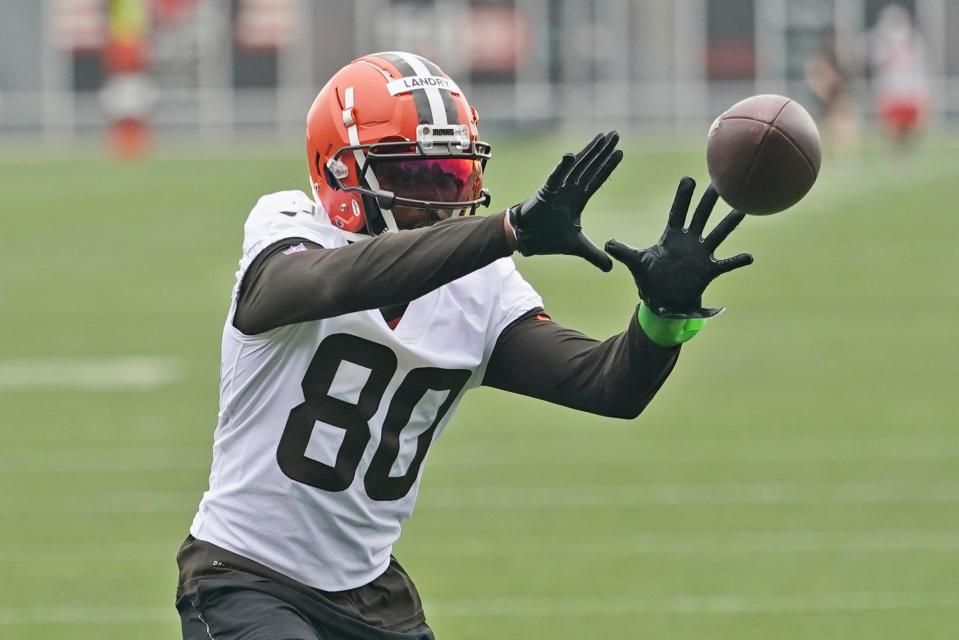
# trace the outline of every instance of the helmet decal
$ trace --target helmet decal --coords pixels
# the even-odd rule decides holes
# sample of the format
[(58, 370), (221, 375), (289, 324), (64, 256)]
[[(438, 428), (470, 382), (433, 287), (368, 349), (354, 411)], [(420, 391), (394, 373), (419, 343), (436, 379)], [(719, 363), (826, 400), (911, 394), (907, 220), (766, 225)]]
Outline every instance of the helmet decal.
[[(424, 85), (410, 91), (416, 104), (420, 124), (449, 124), (460, 123), (455, 103), (450, 93), (450, 88), (442, 88), (437, 84), (431, 84), (421, 83)], [(445, 77), (437, 66), (421, 57), (405, 52), (384, 52), (376, 55), (393, 64), (404, 78), (420, 77), (425, 78)], [(450, 84), (459, 92), (454, 82)]]

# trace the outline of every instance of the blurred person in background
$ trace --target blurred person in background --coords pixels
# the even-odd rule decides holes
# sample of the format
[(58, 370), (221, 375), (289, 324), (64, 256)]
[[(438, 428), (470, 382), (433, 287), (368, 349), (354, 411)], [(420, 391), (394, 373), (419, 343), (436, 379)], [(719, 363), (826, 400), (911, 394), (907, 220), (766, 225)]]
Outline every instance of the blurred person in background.
[(883, 8), (872, 37), (871, 48), (871, 67), (877, 103), (877, 110), (884, 128), (891, 140), (895, 151), (901, 156), (911, 151), (914, 142), (924, 126), (929, 106), (929, 87), (925, 62), (925, 49), (921, 35), (915, 27), (908, 11), (900, 5), (892, 4)]
[(851, 155), (858, 152), (860, 140), (859, 119), (856, 106), (850, 90), (849, 81), (849, 74), (843, 61), (848, 57), (839, 48), (839, 41), (835, 29), (830, 29), (821, 36), (818, 51), (806, 61), (805, 76), (808, 85), (821, 103), (824, 123), (826, 131), (826, 140), (835, 151), (843, 155)]
[(674, 369), (680, 346), (721, 310), (701, 307), (701, 295), (712, 278), (752, 262), (748, 253), (717, 262), (711, 254), (744, 217), (732, 212), (705, 238), (700, 237), (718, 195), (707, 188), (686, 231), (684, 225), (695, 185), (691, 178), (681, 180), (665, 234), (657, 245), (641, 252), (611, 240), (606, 250), (631, 269), (644, 302), (627, 313), (625, 330), (602, 343), (551, 321), (537, 292), (518, 274), (510, 255), (573, 254), (608, 272), (613, 260), (584, 236), (579, 222), (584, 207), (621, 161), (616, 132), (597, 136), (577, 154), (566, 154), (536, 193), (511, 209), (483, 217), (470, 215), (490, 201), (481, 181), (491, 147), (478, 138), (477, 113), (453, 81), (431, 61), (402, 51), (365, 55), (337, 72), (318, 95), (307, 116), (307, 157), (314, 198), (294, 190), (262, 196), (246, 221), (242, 256), (223, 334), (219, 421), (214, 436), (210, 485), (177, 558), (180, 572), (176, 601), (185, 640), (263, 639), (427, 640), (433, 637), (414, 583), (390, 553), (403, 523), (412, 513), (427, 452), (454, 413), (465, 390), (483, 384), (601, 415), (635, 418)]

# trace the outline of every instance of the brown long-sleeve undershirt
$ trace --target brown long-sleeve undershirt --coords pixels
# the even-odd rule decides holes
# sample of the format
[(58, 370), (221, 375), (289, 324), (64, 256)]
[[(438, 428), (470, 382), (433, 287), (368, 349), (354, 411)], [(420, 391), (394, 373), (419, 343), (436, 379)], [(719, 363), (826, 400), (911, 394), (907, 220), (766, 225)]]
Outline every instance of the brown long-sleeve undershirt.
[[(248, 336), (293, 323), (332, 317), (361, 310), (380, 309), (388, 319), (400, 315), (408, 302), (510, 254), (501, 214), (451, 219), (423, 229), (391, 233), (343, 247), (328, 249), (302, 238), (287, 238), (263, 250), (250, 266), (242, 282), (233, 325)], [(601, 342), (550, 321), (540, 309), (532, 309), (501, 332), (489, 361), (483, 384), (597, 414), (625, 418), (636, 417), (662, 385), (678, 358), (679, 348), (662, 348), (649, 341), (632, 312), (625, 331)], [(284, 255), (283, 250), (302, 242), (306, 250)]]

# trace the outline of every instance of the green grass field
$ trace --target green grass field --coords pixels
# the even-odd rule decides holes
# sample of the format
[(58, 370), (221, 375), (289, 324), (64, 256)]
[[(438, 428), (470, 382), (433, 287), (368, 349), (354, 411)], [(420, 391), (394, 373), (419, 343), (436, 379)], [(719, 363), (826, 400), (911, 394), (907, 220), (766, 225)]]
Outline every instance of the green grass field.
[[(953, 324), (959, 313), (959, 222), (955, 202), (958, 145), (941, 140), (905, 166), (872, 155), (858, 162), (827, 160), (819, 184), (801, 205), (780, 216), (747, 219), (722, 250), (725, 255), (750, 249), (757, 264), (714, 283), (705, 303), (729, 308), (686, 347), (672, 378), (640, 419), (630, 422), (602, 419), (489, 390), (474, 391), (429, 456), (417, 510), (396, 550), (426, 599), (428, 617), (440, 640), (504, 638), (829, 639), (955, 638), (959, 624), (959, 347)], [(296, 148), (213, 154), (191, 149), (161, 151), (143, 163), (122, 166), (92, 153), (54, 159), (30, 155), (0, 159), (0, 638), (49, 639), (177, 638), (174, 556), (205, 486), (217, 409), (219, 342), (246, 214), (260, 193), (306, 186), (301, 151)], [(584, 225), (599, 245), (609, 237), (644, 246), (658, 238), (677, 179), (686, 172), (704, 180), (703, 150), (645, 151), (641, 140), (627, 147), (627, 159), (587, 212)], [(520, 269), (542, 294), (555, 320), (601, 338), (625, 328), (637, 294), (622, 266), (607, 275), (574, 258), (517, 258)], [(486, 179), (499, 209), (539, 186), (565, 144), (497, 144)]]

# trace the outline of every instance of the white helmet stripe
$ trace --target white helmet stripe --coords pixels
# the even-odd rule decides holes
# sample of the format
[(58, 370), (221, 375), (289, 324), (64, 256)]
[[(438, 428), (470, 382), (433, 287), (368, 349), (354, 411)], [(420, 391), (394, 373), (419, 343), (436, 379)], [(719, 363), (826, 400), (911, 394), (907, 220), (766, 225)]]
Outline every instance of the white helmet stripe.
[[(350, 145), (360, 145), (355, 120), (352, 115), (352, 110), (354, 106), (354, 87), (349, 87), (345, 90), (344, 99), (344, 111), (343, 115), (344, 123), (348, 123), (347, 130)], [(388, 230), (395, 232), (399, 230), (391, 211), (381, 208), (381, 213)], [(379, 190), (378, 180), (372, 171), (367, 171), (363, 177), (371, 189), (375, 191)], [(358, 172), (363, 168), (366, 158), (361, 149), (354, 149), (353, 153)]]
[[(344, 123), (348, 123), (347, 130), (350, 145), (360, 145), (356, 124), (352, 116), (351, 110), (354, 108), (354, 87), (349, 87), (345, 90), (344, 99)], [(365, 160), (365, 155), (362, 150), (354, 149), (353, 153), (357, 166), (358, 171), (364, 166)], [(375, 190), (379, 189), (378, 181), (371, 171), (365, 177), (370, 187)]]
[[(447, 117), (445, 105), (441, 94), (441, 90), (434, 86), (428, 86), (423, 89), (426, 93), (431, 111), (433, 125), (444, 125), (449, 124)], [(389, 53), (399, 57), (411, 67), (416, 75), (429, 77), (433, 75), (419, 57), (402, 51), (395, 51)]]

